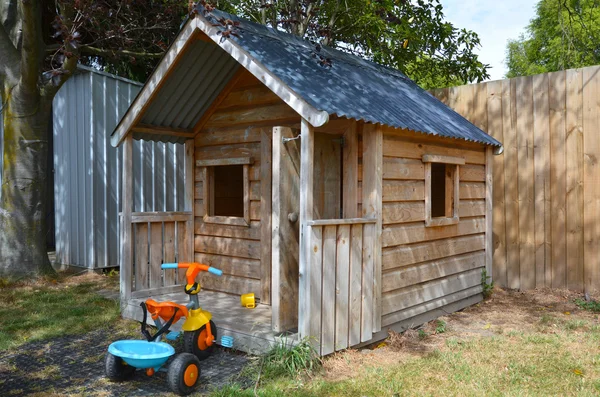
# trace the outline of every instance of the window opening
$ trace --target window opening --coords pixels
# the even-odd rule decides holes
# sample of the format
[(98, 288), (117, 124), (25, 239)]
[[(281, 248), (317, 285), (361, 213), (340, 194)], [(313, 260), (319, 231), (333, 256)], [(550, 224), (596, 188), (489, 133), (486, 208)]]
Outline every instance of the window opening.
[(244, 192), (243, 165), (228, 165), (224, 166), (218, 166), (212, 167), (212, 176), (210, 186), (212, 187), (210, 215), (215, 216), (240, 217), (244, 217)]

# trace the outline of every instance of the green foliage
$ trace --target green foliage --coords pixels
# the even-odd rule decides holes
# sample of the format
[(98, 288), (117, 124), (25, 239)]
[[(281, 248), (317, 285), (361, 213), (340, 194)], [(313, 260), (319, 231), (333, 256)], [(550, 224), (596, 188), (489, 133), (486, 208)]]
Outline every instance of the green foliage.
[(588, 301), (581, 299), (577, 298), (579, 299), (575, 299), (574, 303), (580, 308), (584, 310), (595, 312), (600, 312), (600, 302), (593, 300)]
[(509, 41), (506, 54), (508, 71), (507, 77), (523, 76), (593, 65), (600, 63), (600, 9), (596, 0), (540, 0), (536, 9), (536, 17), (532, 19), (526, 30), (518, 39)]
[(284, 1), (271, 2), (265, 7), (261, 0), (239, 1), (241, 0), (216, 1), (215, 6), (251, 20), (284, 30), (302, 37), (362, 56), (384, 65), (401, 70), (426, 89), (463, 84), (488, 78), (488, 66), (480, 62), (475, 52), (480, 45), (479, 37), (472, 31), (457, 28), (444, 19), (443, 8), (438, 0), (421, 0), (413, 1), (383, 0), (379, 1), (363, 0), (331, 1)]
[(322, 364), (320, 357), (308, 339), (304, 339), (294, 346), (283, 337), (273, 346), (271, 350), (262, 357), (260, 361), (263, 376), (267, 378), (274, 378), (282, 376), (292, 377), (296, 377), (300, 374), (310, 374), (320, 369)]
[(447, 325), (445, 321), (439, 319), (434, 323), (436, 324), (435, 333), (437, 334), (441, 334), (446, 332), (447, 330)]
[(420, 340), (427, 338), (429, 335), (425, 330), (421, 329), (419, 329), (418, 332), (418, 336)]
[(487, 271), (485, 269), (482, 271), (481, 280), (481, 285), (483, 289), (482, 293), (485, 300), (486, 299), (492, 296), (494, 285), (493, 281), (490, 283), (488, 283), (488, 280), (492, 277), (487, 275)]

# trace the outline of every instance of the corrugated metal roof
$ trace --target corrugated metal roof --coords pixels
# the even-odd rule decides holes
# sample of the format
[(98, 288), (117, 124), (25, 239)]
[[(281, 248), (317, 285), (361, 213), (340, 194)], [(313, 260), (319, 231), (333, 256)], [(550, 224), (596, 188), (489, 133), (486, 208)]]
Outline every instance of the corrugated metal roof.
[(253, 57), (278, 77), (289, 87), (315, 108), (338, 116), (405, 129), (438, 136), (462, 139), (501, 147), (499, 142), (422, 89), (401, 72), (322, 45), (319, 52), (323, 57), (331, 59), (332, 67), (322, 67), (314, 55), (315, 45), (298, 37), (257, 24), (214, 9), (212, 14), (218, 18), (222, 17), (239, 21), (238, 31), (239, 37), (231, 38)]
[[(206, 110), (231, 78), (240, 66), (233, 58), (222, 49), (211, 42), (193, 39), (189, 48), (176, 65), (149, 105), (141, 119), (141, 123), (154, 126), (184, 129), (191, 129), (202, 116)], [(163, 137), (169, 141), (174, 137)], [(161, 139), (158, 135), (153, 139)], [(176, 141), (182, 139), (176, 137)]]

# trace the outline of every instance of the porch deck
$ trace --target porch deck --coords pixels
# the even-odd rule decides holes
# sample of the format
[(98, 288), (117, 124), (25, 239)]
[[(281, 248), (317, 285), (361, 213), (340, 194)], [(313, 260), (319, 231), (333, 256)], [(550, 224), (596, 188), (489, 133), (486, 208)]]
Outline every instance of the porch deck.
[[(278, 336), (272, 329), (271, 321), (272, 313), (270, 306), (258, 304), (254, 309), (243, 308), (240, 304), (239, 296), (218, 292), (202, 290), (199, 295), (200, 303), (203, 309), (211, 312), (217, 328), (217, 344), (220, 344), (220, 338), (225, 335), (234, 337), (234, 348), (251, 354), (260, 354), (269, 350)], [(131, 298), (123, 312), (123, 317), (140, 321), (142, 320), (142, 310), (139, 304), (148, 298)], [(183, 292), (152, 296), (153, 299), (159, 302), (170, 301), (185, 305), (189, 300), (188, 296)], [(294, 343), (298, 333), (285, 335), (289, 343)], [(180, 331), (181, 321), (170, 329)], [(153, 324), (150, 318), (148, 323)]]

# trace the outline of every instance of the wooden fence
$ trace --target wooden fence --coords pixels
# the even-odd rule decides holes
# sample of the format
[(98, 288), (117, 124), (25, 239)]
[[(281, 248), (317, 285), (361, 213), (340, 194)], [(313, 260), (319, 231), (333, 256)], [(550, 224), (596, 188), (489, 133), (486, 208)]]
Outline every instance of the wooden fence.
[(600, 274), (600, 66), (436, 90), (432, 94), (504, 144), (504, 154), (494, 157), (494, 194), (493, 199), (494, 265), (493, 276), (496, 284), (510, 288), (527, 289), (546, 287), (592, 291), (598, 289)]

